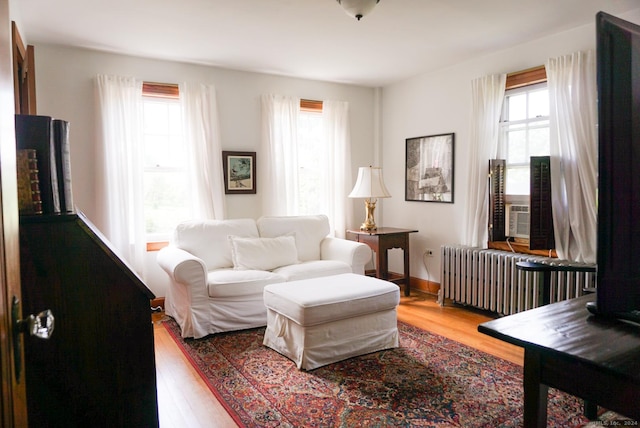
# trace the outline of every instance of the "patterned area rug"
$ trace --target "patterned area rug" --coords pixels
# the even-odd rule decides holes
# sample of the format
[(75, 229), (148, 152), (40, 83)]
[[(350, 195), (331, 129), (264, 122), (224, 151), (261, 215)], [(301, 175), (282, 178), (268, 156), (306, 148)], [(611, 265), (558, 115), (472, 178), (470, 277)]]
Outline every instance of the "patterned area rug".
[[(299, 371), (290, 360), (262, 345), (264, 328), (215, 335), (196, 340), (182, 340), (175, 320), (167, 317), (163, 324), (238, 425), (250, 427), (383, 427), (395, 426), (416, 427), (521, 427), (523, 410), (522, 367), (399, 321), (400, 348), (369, 354), (319, 368), (309, 372)], [(548, 427), (580, 427), (589, 422), (582, 415), (582, 401), (560, 391), (549, 389)]]

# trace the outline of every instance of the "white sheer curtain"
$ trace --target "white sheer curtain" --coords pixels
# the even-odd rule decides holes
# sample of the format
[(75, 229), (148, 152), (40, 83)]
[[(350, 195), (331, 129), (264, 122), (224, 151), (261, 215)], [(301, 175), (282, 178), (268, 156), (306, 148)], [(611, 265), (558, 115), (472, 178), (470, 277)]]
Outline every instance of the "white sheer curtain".
[(215, 86), (211, 85), (182, 83), (180, 87), (180, 97), (183, 114), (184, 132), (189, 154), (190, 187), (195, 191), (191, 198), (193, 205), (193, 213), (195, 218), (225, 219), (224, 179), (222, 169), (222, 158)]
[(553, 210), (556, 250), (559, 258), (592, 263), (596, 262), (597, 209), (596, 204), (597, 175), (597, 97), (595, 55), (593, 51), (576, 53), (548, 60), (546, 66), (550, 103), (550, 134), (552, 157), (552, 188)]
[[(263, 211), (265, 215), (299, 215), (298, 147), (297, 142), (300, 98), (272, 95), (264, 95), (261, 100), (262, 106), (262, 135), (263, 155), (262, 172)], [(351, 189), (350, 128), (348, 103), (337, 101), (323, 101), (323, 145), (317, 148), (317, 156), (323, 163), (321, 168), (325, 173), (322, 189), (318, 189), (324, 211), (336, 236), (344, 236), (347, 222), (353, 214), (347, 196)]]
[(351, 222), (353, 215), (352, 203), (347, 199), (353, 185), (351, 171), (349, 109), (348, 103), (341, 101), (323, 101), (323, 121), (325, 134), (326, 164), (324, 170), (326, 172), (325, 199), (323, 206), (327, 207), (327, 214), (330, 220), (331, 226), (336, 236), (344, 238), (347, 224)]
[(488, 184), (487, 177), (489, 160), (497, 157), (500, 118), (505, 91), (506, 81), (506, 74), (481, 77), (472, 81), (472, 104), (470, 138), (468, 189), (466, 209), (466, 220), (463, 244), (474, 246), (485, 247), (488, 239)]
[(97, 128), (98, 132), (96, 150), (96, 203), (97, 213), (94, 222), (101, 231), (133, 268), (144, 278), (144, 257), (146, 248), (143, 201), (143, 170), (141, 141), (142, 129), (142, 82), (129, 77), (98, 75), (96, 81), (97, 101)]
[(263, 215), (294, 215), (297, 210), (297, 191), (298, 187), (297, 172), (298, 167), (297, 156), (297, 129), (300, 98), (295, 98), (268, 94), (261, 97), (262, 111), (262, 157), (261, 168), (262, 174), (261, 187), (263, 195)]

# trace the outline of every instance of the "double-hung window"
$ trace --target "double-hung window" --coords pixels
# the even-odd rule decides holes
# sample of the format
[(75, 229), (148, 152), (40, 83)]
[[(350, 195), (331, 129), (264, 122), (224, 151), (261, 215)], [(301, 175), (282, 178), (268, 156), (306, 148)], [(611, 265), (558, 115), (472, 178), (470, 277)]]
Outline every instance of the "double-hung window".
[(506, 169), (505, 176), (506, 194), (517, 200), (530, 194), (530, 156), (548, 156), (550, 152), (549, 115), (549, 98), (546, 83), (541, 83), (508, 90), (505, 94), (501, 124), (501, 130), (499, 152), (499, 157), (506, 160)]
[(310, 215), (324, 212), (322, 205), (328, 199), (322, 193), (328, 188), (323, 184), (327, 180), (326, 172), (322, 167), (325, 163), (323, 156), (326, 151), (317, 149), (323, 144), (323, 129), (322, 102), (318, 102), (302, 100), (298, 120), (297, 138), (298, 184), (298, 215)]
[(507, 86), (502, 110), (498, 151), (498, 160), (492, 160), (490, 165), (491, 173), (489, 224), (489, 238), (491, 242), (502, 241), (506, 238), (525, 239), (528, 244), (526, 250), (548, 250), (554, 248), (550, 190), (550, 105), (544, 66), (513, 74), (507, 77)]
[(291, 215), (324, 214), (328, 217), (331, 230), (338, 236), (347, 228), (345, 223), (347, 219), (345, 180), (350, 180), (349, 104), (343, 101), (310, 101), (292, 97), (273, 95), (263, 95), (262, 100), (265, 117), (265, 128), (264, 139), (266, 163), (271, 166), (270, 171), (265, 177), (264, 211), (269, 215)]
[(170, 93), (159, 93), (148, 86), (143, 87), (144, 188), (144, 206), (145, 228), (148, 242), (166, 241), (178, 223), (188, 217), (191, 204), (187, 171), (187, 150), (183, 136), (182, 110), (176, 85), (166, 85), (176, 89)]

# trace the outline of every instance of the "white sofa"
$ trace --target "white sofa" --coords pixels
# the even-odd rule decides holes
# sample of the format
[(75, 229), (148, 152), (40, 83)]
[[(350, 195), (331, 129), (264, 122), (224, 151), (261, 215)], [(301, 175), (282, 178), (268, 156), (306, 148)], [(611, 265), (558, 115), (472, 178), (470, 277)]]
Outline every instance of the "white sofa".
[(157, 261), (170, 278), (170, 285), (165, 297), (165, 312), (179, 323), (183, 337), (200, 338), (210, 334), (257, 327), (266, 325), (267, 313), (263, 300), (263, 288), (269, 284), (347, 273), (364, 274), (364, 267), (371, 259), (371, 249), (364, 244), (329, 236), (330, 229), (327, 217), (323, 215), (316, 216), (262, 217), (258, 220), (248, 219), (187, 221), (177, 226), (171, 243), (157, 253)]

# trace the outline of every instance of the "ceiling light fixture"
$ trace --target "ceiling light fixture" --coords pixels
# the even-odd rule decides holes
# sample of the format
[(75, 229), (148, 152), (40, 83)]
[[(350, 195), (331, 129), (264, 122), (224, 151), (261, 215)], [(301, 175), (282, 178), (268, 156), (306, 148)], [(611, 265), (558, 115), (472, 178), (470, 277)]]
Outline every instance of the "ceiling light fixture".
[(347, 14), (355, 18), (359, 21), (362, 17), (371, 12), (377, 3), (379, 3), (379, 0), (337, 0), (338, 3), (342, 5)]

